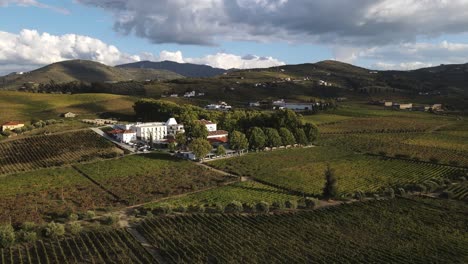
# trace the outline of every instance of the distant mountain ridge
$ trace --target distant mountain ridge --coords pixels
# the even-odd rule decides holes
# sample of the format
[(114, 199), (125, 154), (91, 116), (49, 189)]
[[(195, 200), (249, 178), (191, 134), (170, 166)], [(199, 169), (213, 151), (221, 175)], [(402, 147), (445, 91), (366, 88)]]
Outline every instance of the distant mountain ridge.
[(156, 79), (167, 80), (183, 78), (183, 76), (166, 70), (119, 68), (105, 65), (101, 63), (87, 60), (70, 60), (51, 64), (38, 69), (20, 74), (9, 74), (0, 78), (0, 89), (18, 89), (26, 83), (47, 84), (51, 82), (57, 83), (65, 83), (77, 81), (88, 82), (116, 82), (133, 80), (138, 81), (152, 80)]
[(225, 73), (227, 71), (223, 69), (213, 67), (206, 65), (193, 64), (187, 63), (179, 63), (171, 61), (152, 62), (150, 61), (142, 61), (138, 62), (119, 65), (115, 67), (122, 68), (127, 68), (150, 69), (166, 70), (188, 77), (211, 77)]

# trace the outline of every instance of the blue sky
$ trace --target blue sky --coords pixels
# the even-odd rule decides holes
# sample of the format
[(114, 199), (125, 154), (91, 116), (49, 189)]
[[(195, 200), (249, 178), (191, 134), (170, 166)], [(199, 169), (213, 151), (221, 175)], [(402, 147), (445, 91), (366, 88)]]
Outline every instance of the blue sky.
[(140, 60), (171, 60), (204, 64), (226, 68), (234, 67), (239, 68), (266, 67), (283, 64), (296, 64), (335, 59), (375, 69), (410, 69), (435, 65), (442, 63), (468, 63), (468, 1), (460, 0), (447, 1), (433, 0), (376, 0), (339, 0), (335, 1), (279, 0), (154, 0), (0, 0), (0, 73), (18, 70), (26, 70), (63, 59), (93, 59), (110, 65)]

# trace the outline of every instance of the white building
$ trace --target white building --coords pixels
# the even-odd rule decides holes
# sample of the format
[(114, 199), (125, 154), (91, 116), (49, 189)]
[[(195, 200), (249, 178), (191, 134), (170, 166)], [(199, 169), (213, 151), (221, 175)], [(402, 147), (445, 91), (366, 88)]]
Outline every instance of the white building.
[(196, 96), (196, 92), (194, 91), (190, 91), (192, 92), (186, 92), (184, 95), (184, 97), (188, 97), (187, 98), (191, 97), (195, 97)]
[(185, 132), (184, 127), (182, 124), (178, 124), (175, 118), (171, 118), (166, 122), (167, 130), (168, 135), (175, 135), (179, 133), (183, 133)]
[(228, 111), (232, 109), (232, 106), (229, 105), (225, 102), (221, 102), (218, 104), (211, 104), (206, 106), (205, 108), (208, 110), (213, 110)]
[(124, 143), (129, 143), (136, 140), (136, 132), (131, 130), (123, 130), (122, 132), (118, 133), (115, 134), (117, 140)]
[(207, 120), (201, 119), (203, 120), (200, 120), (201, 123), (205, 125), (209, 133), (210, 132), (217, 131), (217, 124)]
[(278, 100), (280, 101), (274, 101), (273, 104), (274, 105), (276, 109), (288, 109), (296, 111), (304, 111), (313, 110), (314, 108), (314, 103), (287, 103), (283, 100)]

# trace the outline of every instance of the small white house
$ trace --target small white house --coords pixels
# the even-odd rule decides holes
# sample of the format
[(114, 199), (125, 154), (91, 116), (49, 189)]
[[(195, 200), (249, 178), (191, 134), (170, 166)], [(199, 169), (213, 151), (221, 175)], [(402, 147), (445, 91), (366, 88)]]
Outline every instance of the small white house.
[(201, 119), (203, 120), (200, 120), (201, 123), (205, 125), (209, 133), (210, 132), (217, 131), (217, 124), (207, 120)]
[(117, 133), (116, 135), (116, 139), (121, 142), (129, 144), (127, 143), (129, 143), (136, 140), (136, 132), (131, 130), (125, 130), (120, 133)]
[(184, 95), (184, 97), (188, 98), (191, 97), (195, 97), (196, 96), (196, 92), (194, 91), (189, 91), (191, 92), (186, 92)]

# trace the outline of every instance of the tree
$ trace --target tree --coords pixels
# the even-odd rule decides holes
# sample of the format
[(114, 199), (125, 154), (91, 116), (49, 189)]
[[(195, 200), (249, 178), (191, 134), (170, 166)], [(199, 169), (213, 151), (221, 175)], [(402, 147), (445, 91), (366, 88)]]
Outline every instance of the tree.
[(262, 129), (258, 127), (253, 127), (249, 132), (249, 143), (252, 149), (258, 150), (261, 149), (265, 147), (266, 139), (266, 137)]
[(278, 147), (282, 145), (282, 140), (277, 130), (273, 128), (265, 128), (264, 131), (266, 138), (266, 145), (269, 147)]
[(279, 134), (282, 139), (283, 144), (284, 146), (291, 145), (295, 144), (296, 141), (294, 135), (286, 128), (283, 127), (279, 129)]
[(13, 245), (16, 239), (16, 234), (15, 236), (14, 228), (10, 225), (2, 225), (4, 226), (0, 226), (0, 247), (5, 247), (3, 248), (9, 247)]
[(206, 139), (200, 138), (196, 138), (190, 143), (189, 148), (195, 155), (195, 156), (201, 160), (212, 150), (212, 146), (211, 145)]
[(233, 149), (237, 150), (238, 152), (242, 150), (246, 149), (249, 147), (249, 143), (245, 135), (245, 134), (242, 133), (238, 131), (232, 131), (234, 132), (230, 133), (229, 138), (230, 147)]
[(317, 138), (319, 134), (319, 132), (318, 128), (315, 124), (309, 123), (308, 123), (304, 125), (304, 131), (308, 140), (310, 143), (314, 142)]
[(52, 222), (48, 224), (47, 224), (44, 230), (44, 235), (47, 237), (52, 238), (56, 238), (65, 234), (65, 228), (63, 224), (61, 224)]
[(216, 155), (219, 156), (224, 156), (226, 154), (226, 150), (223, 145), (219, 145), (216, 150)]
[(294, 130), (294, 135), (296, 139), (296, 143), (300, 144), (301, 145), (307, 145), (309, 143), (306, 135), (303, 129), (302, 128), (298, 128)]
[(196, 121), (194, 121), (185, 125), (185, 127), (184, 127), (187, 140), (189, 142), (197, 138), (206, 139), (208, 135), (208, 131), (205, 125), (200, 122)]
[(172, 142), (168, 144), (168, 148), (170, 152), (174, 152), (176, 149), (176, 144), (173, 142)]
[(323, 194), (324, 198), (329, 199), (333, 198), (337, 196), (337, 182), (336, 178), (334, 174), (334, 170), (329, 167), (331, 166), (327, 165), (327, 167), (324, 173), (326, 182), (323, 190)]
[(176, 143), (180, 146), (183, 146), (187, 144), (187, 139), (185, 133), (178, 133), (175, 135), (175, 139)]

